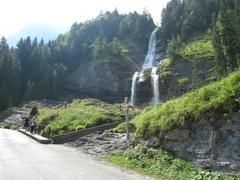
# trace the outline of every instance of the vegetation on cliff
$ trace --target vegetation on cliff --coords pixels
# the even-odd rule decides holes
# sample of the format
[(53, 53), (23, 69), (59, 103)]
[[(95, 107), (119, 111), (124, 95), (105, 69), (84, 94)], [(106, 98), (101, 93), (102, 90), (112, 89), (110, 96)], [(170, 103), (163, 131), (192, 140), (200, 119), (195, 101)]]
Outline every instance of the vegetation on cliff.
[[(216, 67), (217, 73), (226, 75), (239, 68), (239, 52), (240, 44), (239, 37), (240, 21), (239, 17), (240, 7), (239, 1), (235, 0), (204, 0), (200, 1), (196, 0), (171, 0), (162, 12), (161, 27), (161, 39), (165, 45), (169, 57), (175, 57), (179, 55), (185, 55), (185, 52), (178, 51), (193, 39), (202, 35), (210, 34), (215, 57)], [(187, 47), (187, 53), (192, 53), (195, 57), (195, 52)], [(207, 51), (213, 48), (208, 49), (209, 43), (205, 43)], [(208, 55), (208, 51), (204, 56)]]
[(155, 134), (159, 133), (161, 131), (168, 130), (176, 126), (183, 126), (191, 120), (197, 120), (200, 115), (205, 112), (212, 112), (219, 111), (227, 113), (233, 111), (239, 107), (240, 91), (240, 72), (238, 71), (224, 78), (217, 82), (212, 83), (194, 91), (186, 94), (176, 99), (170, 100), (165, 103), (161, 103), (155, 107), (146, 109), (143, 113), (135, 117), (132, 122), (136, 125), (136, 135), (139, 137), (148, 137)]

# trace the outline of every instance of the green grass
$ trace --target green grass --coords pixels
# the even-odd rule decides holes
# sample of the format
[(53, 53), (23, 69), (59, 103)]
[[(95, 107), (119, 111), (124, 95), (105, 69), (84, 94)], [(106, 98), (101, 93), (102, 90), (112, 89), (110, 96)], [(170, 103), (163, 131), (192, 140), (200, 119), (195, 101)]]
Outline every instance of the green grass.
[[(116, 164), (120, 166), (135, 170), (135, 171), (161, 179), (174, 180), (225, 180), (235, 179), (225, 175), (221, 173), (215, 172), (209, 172), (200, 170), (195, 167), (189, 162), (166, 151), (149, 148), (144, 145), (139, 144), (135, 147), (124, 151), (120, 151), (112, 153), (107, 155), (104, 159), (108, 161)], [(237, 178), (240, 179), (240, 177)]]
[(169, 58), (162, 60), (161, 64), (159, 66), (158, 64), (158, 69), (157, 71), (160, 77), (172, 76), (174, 75), (172, 70), (173, 60)]
[(206, 37), (191, 41), (184, 47), (179, 50), (179, 54), (185, 59), (193, 60), (193, 59), (210, 58), (208, 57), (213, 58), (215, 57), (215, 53), (212, 42), (211, 42), (210, 38)]
[(151, 70), (153, 69), (149, 68), (147, 70), (146, 68), (143, 72), (145, 78), (148, 79), (146, 78), (150, 77), (151, 73)]
[[(120, 124), (119, 125), (111, 130), (112, 132), (117, 133), (125, 133), (126, 131), (126, 123), (125, 122)], [(135, 131), (135, 127), (134, 124), (130, 123), (129, 124), (129, 128), (130, 132), (134, 132)]]
[(163, 130), (168, 130), (176, 126), (184, 126), (188, 121), (193, 119), (197, 120), (199, 116), (203, 113), (207, 111), (211, 111), (213, 112), (219, 110), (229, 112), (229, 109), (232, 109), (238, 105), (240, 101), (240, 71), (238, 71), (219, 81), (212, 83), (192, 92), (186, 94), (176, 99), (170, 100), (165, 103), (160, 104), (152, 108), (149, 108), (133, 119), (132, 123), (134, 123), (136, 127), (136, 131), (135, 135), (138, 137), (148, 137), (156, 134)]
[[(37, 123), (46, 125), (45, 131), (46, 133), (49, 127), (51, 128), (51, 135), (55, 135), (67, 132), (74, 131), (103, 124), (118, 121), (124, 120), (124, 115), (122, 110), (119, 104), (112, 105), (95, 99), (87, 99), (83, 100), (76, 100), (71, 104), (70, 104), (68, 108), (61, 107), (53, 108), (39, 108), (39, 114), (37, 118)], [(133, 116), (135, 112), (131, 111), (131, 116)]]
[(189, 78), (187, 77), (181, 77), (181, 78), (177, 80), (179, 81), (177, 81), (179, 85), (183, 85), (188, 83), (189, 82)]

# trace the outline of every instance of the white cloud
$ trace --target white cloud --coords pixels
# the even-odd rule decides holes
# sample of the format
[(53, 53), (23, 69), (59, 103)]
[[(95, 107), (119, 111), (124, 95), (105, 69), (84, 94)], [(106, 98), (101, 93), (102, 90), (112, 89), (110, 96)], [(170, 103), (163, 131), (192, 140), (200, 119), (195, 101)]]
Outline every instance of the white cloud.
[(75, 21), (79, 22), (96, 17), (100, 11), (111, 11), (117, 8), (120, 13), (127, 13), (133, 11), (142, 12), (144, 8), (147, 8), (152, 15), (155, 22), (159, 22), (162, 8), (164, 7), (169, 0), (104, 0), (42, 0), (0, 0), (1, 7), (0, 12), (0, 36), (7, 36), (12, 33), (20, 30), (27, 24), (31, 22), (41, 22), (48, 23), (65, 26), (71, 26)]

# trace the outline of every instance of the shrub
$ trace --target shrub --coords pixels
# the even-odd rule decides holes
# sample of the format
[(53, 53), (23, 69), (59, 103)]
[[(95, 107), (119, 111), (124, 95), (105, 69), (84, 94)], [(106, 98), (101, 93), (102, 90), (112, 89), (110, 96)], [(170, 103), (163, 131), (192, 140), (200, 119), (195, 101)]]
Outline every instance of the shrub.
[[(119, 124), (115, 129), (114, 127), (113, 132), (118, 133), (125, 133), (126, 131), (126, 123), (123, 123)], [(129, 123), (129, 128), (130, 132), (134, 132), (136, 129), (135, 125), (131, 123)]]
[(30, 112), (30, 116), (34, 116), (38, 114), (38, 110), (37, 106), (33, 106)]

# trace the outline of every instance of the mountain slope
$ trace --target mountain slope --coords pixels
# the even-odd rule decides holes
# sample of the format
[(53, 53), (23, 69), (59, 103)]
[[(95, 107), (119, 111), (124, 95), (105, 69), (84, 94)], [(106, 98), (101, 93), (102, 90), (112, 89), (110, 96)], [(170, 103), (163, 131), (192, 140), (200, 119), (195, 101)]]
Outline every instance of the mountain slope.
[(23, 29), (17, 32), (12, 34), (7, 38), (9, 46), (11, 46), (15, 47), (20, 38), (25, 38), (28, 36), (32, 37), (33, 38), (37, 37), (38, 40), (40, 40), (43, 38), (44, 41), (47, 42), (50, 40), (53, 40), (57, 38), (57, 36), (61, 33), (63, 33), (68, 29), (64, 27), (57, 26), (41, 23), (31, 23), (27, 25), (23, 28)]

